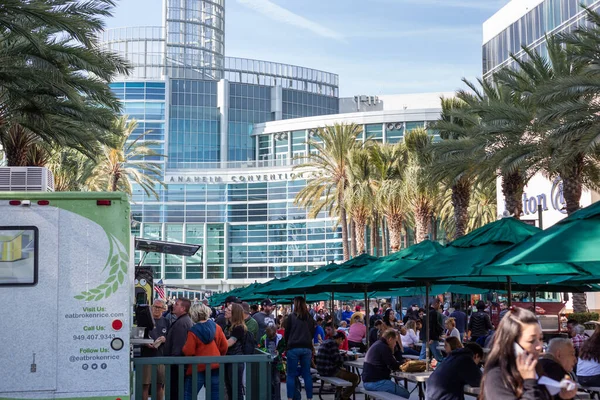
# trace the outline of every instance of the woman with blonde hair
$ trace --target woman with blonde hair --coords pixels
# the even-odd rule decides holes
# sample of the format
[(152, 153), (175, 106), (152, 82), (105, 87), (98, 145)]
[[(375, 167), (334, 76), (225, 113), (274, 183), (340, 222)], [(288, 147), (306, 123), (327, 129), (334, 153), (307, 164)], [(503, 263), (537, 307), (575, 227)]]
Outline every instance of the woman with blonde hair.
[(445, 322), (446, 331), (445, 334), (446, 338), (453, 337), (457, 338), (460, 343), (461, 337), (460, 333), (456, 327), (456, 322), (455, 318), (451, 317), (448, 317)]
[[(243, 342), (245, 338), (247, 330), (244, 320), (244, 315), (242, 306), (237, 303), (230, 303), (225, 310), (225, 317), (228, 323), (227, 324), (225, 333), (227, 338), (228, 348), (227, 355), (243, 355)], [(225, 383), (229, 400), (233, 398), (232, 394), (234, 389), (232, 386), (234, 364), (225, 364), (226, 376)], [(237, 363), (237, 378), (238, 386), (236, 389), (238, 393), (238, 399), (243, 400), (243, 381), (244, 363)]]
[(417, 326), (416, 321), (412, 320), (408, 320), (404, 326), (400, 329), (400, 333), (401, 341), (403, 348), (403, 353), (409, 355), (418, 355), (421, 353), (414, 349), (415, 345), (420, 341), (416, 333)]
[[(195, 304), (190, 309), (189, 314), (195, 324), (188, 332), (187, 339), (182, 351), (185, 356), (221, 356), (227, 354), (228, 346), (227, 340), (223, 331), (216, 323), (209, 319), (212, 312), (210, 308), (203, 304)], [(184, 400), (190, 400), (197, 397), (197, 393), (205, 386), (206, 368), (206, 364), (198, 364), (196, 371), (192, 371), (191, 365), (187, 367), (184, 385)], [(210, 365), (211, 370), (210, 385), (211, 383), (210, 400), (219, 400), (219, 363), (214, 363)], [(196, 396), (192, 394), (192, 374), (197, 373), (198, 381)]]

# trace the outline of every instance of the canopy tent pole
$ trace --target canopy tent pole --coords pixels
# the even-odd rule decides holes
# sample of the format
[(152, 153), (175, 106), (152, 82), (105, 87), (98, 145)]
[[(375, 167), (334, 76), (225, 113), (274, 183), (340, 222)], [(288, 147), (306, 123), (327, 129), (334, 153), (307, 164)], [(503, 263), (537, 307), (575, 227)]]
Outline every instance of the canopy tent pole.
[(369, 328), (370, 330), (369, 323), (369, 307), (368, 300), (367, 285), (365, 285), (364, 288), (365, 309), (365, 316), (364, 321), (366, 328), (367, 347), (369, 347), (371, 343), (369, 343)]
[(532, 286), (533, 305), (533, 311), (535, 315), (536, 313), (536, 306), (537, 288), (534, 286)]
[(512, 296), (511, 281), (511, 277), (509, 276), (507, 276), (507, 296), (508, 298), (507, 303), (508, 307), (512, 306)]
[(334, 291), (332, 291), (331, 294), (331, 305), (330, 310), (332, 318), (332, 319), (334, 322), (335, 323), (340, 323), (336, 321), (336, 318), (334, 310)]
[(425, 338), (425, 343), (422, 344), (426, 347), (426, 366), (427, 364), (426, 370), (430, 372), (430, 361), (429, 363), (430, 351), (429, 345), (430, 337), (430, 331), (429, 327), (430, 319), (430, 312), (431, 314), (429, 303), (429, 298), (430, 286), (429, 282), (426, 282), (425, 287), (425, 295), (426, 299), (425, 304), (426, 313), (425, 326), (424, 328), (426, 333)]

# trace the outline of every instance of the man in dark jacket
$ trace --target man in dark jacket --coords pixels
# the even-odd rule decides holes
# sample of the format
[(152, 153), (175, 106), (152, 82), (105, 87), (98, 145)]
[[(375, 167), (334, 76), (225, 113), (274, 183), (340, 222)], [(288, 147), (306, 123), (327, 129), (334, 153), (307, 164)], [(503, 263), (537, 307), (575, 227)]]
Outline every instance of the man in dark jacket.
[(316, 364), (318, 373), (322, 376), (333, 377), (337, 377), (343, 379), (352, 383), (352, 387), (346, 387), (341, 395), (342, 399), (347, 400), (351, 398), (354, 394), (355, 389), (360, 381), (359, 376), (355, 374), (342, 369), (344, 357), (339, 351), (339, 347), (346, 338), (344, 333), (339, 331), (334, 334), (333, 339), (326, 340), (320, 345), (319, 350), (316, 356)]
[[(440, 336), (443, 331), (442, 316), (438, 311), (440, 307), (440, 300), (436, 298), (437, 299), (432, 300), (427, 316), (429, 324), (429, 344), (430, 352), (437, 361), (442, 361), (443, 357), (438, 347)], [(422, 343), (426, 343), (426, 334), (425, 325), (423, 322), (423, 329), (420, 330), (420, 339)], [(421, 346), (420, 359), (424, 360), (426, 357), (426, 346)]]
[(467, 343), (465, 347), (454, 350), (450, 354), (443, 362), (439, 364), (428, 380), (426, 390), (426, 400), (464, 400), (464, 386), (469, 385), (475, 387), (479, 387), (482, 375), (479, 365), (483, 358), (483, 349), (475, 343)]
[(465, 333), (467, 332), (468, 324), (468, 319), (466, 313), (461, 310), (461, 306), (462, 306), (460, 302), (455, 302), (455, 309), (450, 315), (450, 317), (454, 318), (456, 323), (456, 327), (461, 335), (461, 340), (464, 339)]
[[(560, 382), (568, 376), (570, 377), (577, 360), (574, 347), (570, 339), (566, 338), (554, 338), (549, 341), (547, 350), (537, 362), (536, 371), (539, 377), (545, 376), (556, 381)], [(547, 397), (557, 400), (574, 398), (577, 392), (576, 388), (571, 393), (563, 389), (562, 391), (553, 396), (549, 392)]]
[(378, 391), (390, 393), (409, 399), (410, 394), (404, 387), (397, 384), (391, 380), (391, 371), (397, 371), (401, 365), (394, 356), (393, 351), (399, 339), (398, 334), (395, 330), (390, 329), (383, 332), (380, 339), (373, 344), (369, 349), (366, 355), (362, 374), (363, 384), (365, 389), (371, 391)]
[[(191, 306), (190, 300), (186, 298), (179, 298), (173, 306), (173, 313), (177, 318), (170, 327), (167, 334), (164, 351), (166, 356), (182, 356), (183, 354), (182, 350), (187, 339), (187, 334), (193, 323), (189, 315), (189, 310)], [(171, 385), (170, 394), (172, 399), (178, 399), (178, 384), (179, 370), (178, 365), (173, 364), (171, 367)]]

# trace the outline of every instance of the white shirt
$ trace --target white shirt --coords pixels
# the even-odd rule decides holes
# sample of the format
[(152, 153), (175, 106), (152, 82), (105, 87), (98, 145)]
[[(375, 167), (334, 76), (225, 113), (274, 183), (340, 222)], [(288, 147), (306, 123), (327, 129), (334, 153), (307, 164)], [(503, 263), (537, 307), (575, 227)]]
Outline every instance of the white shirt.
[(579, 357), (577, 365), (577, 376), (591, 376), (600, 375), (600, 363), (596, 361), (588, 360), (583, 360)]
[(461, 340), (460, 332), (459, 332), (457, 328), (453, 328), (448, 337), (455, 337), (460, 340)]
[(413, 329), (408, 329), (406, 335), (401, 335), (402, 346), (405, 347), (410, 347), (415, 344), (419, 342), (419, 338), (418, 337)]

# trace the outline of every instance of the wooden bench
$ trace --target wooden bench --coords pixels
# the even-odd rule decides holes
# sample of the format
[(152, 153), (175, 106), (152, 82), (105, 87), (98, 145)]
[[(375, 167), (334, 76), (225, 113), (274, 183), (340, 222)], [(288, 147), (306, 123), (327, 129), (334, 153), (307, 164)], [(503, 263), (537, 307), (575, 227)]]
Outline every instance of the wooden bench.
[(323, 400), (323, 392), (324, 384), (327, 383), (334, 387), (336, 390), (336, 392), (340, 391), (344, 388), (352, 386), (352, 383), (343, 379), (335, 377), (327, 377), (319, 375), (316, 375), (316, 378), (322, 382), (320, 386), (318, 395), (321, 400)]
[(409, 355), (403, 354), (403, 358), (409, 360), (419, 360), (420, 356), (416, 355)]
[(366, 399), (383, 400), (393, 400), (404, 399), (406, 398), (391, 393), (376, 391), (370, 391), (361, 386), (360, 385), (357, 389), (359, 392), (364, 394)]

